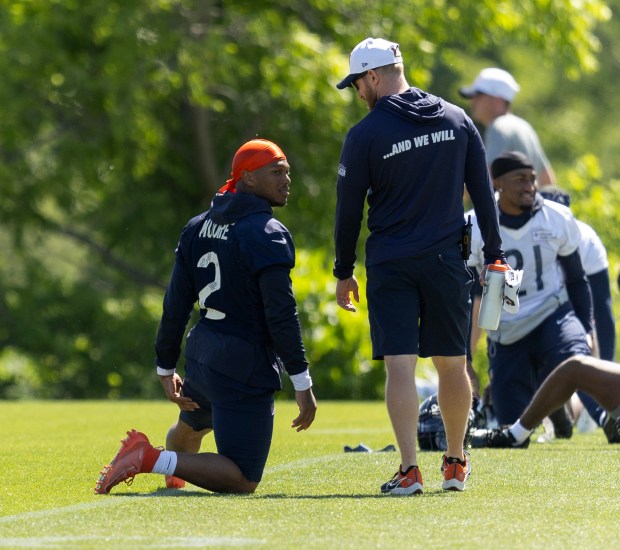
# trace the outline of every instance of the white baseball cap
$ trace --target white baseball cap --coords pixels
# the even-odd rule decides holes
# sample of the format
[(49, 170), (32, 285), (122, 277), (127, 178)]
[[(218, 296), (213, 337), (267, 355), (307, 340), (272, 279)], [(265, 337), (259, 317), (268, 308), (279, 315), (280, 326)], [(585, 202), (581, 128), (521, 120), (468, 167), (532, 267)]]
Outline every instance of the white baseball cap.
[(368, 70), (384, 66), (404, 62), (397, 43), (392, 42), (379, 38), (371, 38), (369, 37), (358, 44), (352, 51), (350, 55), (350, 74), (336, 85), (338, 89), (343, 89), (352, 85), (353, 81)]
[(520, 87), (512, 75), (506, 71), (498, 68), (484, 68), (478, 75), (471, 86), (463, 87), (458, 90), (462, 97), (470, 98), (479, 93), (501, 98), (509, 102), (511, 102), (516, 94), (520, 89)]

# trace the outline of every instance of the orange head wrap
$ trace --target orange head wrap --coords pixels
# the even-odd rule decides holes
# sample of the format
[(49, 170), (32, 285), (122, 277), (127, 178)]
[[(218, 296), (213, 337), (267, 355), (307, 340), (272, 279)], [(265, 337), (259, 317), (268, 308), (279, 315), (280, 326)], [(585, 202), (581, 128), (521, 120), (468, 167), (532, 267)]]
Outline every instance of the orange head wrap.
[(241, 179), (243, 171), (253, 171), (273, 162), (286, 159), (286, 157), (281, 149), (274, 143), (270, 141), (262, 139), (254, 139), (241, 146), (236, 153), (233, 160), (232, 167), (231, 178), (227, 180), (225, 185), (220, 188), (219, 193), (236, 192), (236, 183)]

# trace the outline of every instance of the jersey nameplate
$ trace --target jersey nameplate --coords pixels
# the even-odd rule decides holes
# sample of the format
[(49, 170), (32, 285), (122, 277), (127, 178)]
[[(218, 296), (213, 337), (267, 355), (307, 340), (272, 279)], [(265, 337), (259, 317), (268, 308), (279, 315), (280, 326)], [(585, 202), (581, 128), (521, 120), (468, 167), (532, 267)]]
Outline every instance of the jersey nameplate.
[(212, 219), (207, 219), (204, 223), (200, 231), (199, 236), (201, 238), (209, 238), (216, 239), (227, 240), (227, 234), (230, 224), (220, 225), (213, 223)]

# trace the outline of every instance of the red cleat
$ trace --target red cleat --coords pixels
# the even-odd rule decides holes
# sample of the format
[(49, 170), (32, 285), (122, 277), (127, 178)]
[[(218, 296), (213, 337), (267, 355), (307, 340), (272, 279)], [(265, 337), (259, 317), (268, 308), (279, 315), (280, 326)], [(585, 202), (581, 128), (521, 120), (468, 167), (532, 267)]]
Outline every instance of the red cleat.
[(185, 487), (186, 483), (185, 481), (177, 477), (169, 475), (165, 476), (166, 487), (170, 489), (181, 489)]
[(108, 494), (111, 488), (124, 481), (129, 485), (132, 483), (135, 475), (144, 471), (143, 466), (144, 460), (147, 454), (151, 454), (149, 462), (153, 462), (153, 452), (157, 453), (157, 451), (150, 443), (146, 435), (133, 429), (127, 432), (127, 437), (123, 439), (121, 447), (116, 455), (108, 465), (104, 467), (95, 488), (95, 494)]

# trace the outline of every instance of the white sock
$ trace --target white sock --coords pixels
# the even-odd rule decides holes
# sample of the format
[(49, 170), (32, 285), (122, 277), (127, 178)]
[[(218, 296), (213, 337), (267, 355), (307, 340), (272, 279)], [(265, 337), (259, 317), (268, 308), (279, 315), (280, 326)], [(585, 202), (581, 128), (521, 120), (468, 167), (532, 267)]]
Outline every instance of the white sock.
[(509, 429), (516, 441), (519, 446), (521, 444), (531, 435), (532, 431), (524, 427), (521, 423), (519, 418)]
[(153, 468), (152, 473), (164, 474), (165, 475), (173, 475), (176, 468), (177, 462), (177, 453), (172, 451), (168, 451), (164, 450), (160, 454)]

